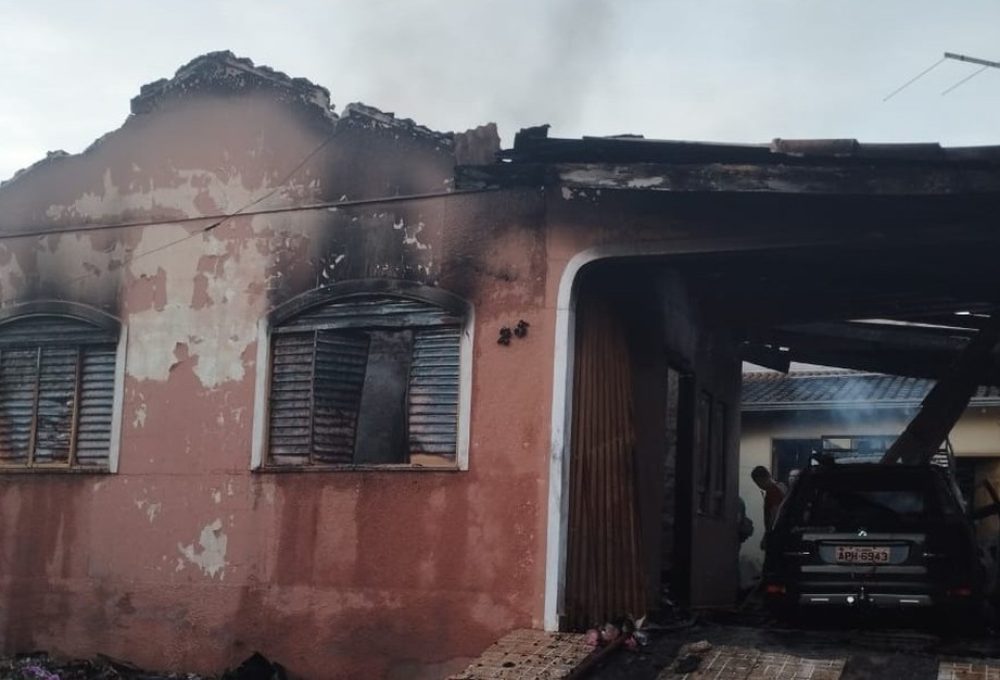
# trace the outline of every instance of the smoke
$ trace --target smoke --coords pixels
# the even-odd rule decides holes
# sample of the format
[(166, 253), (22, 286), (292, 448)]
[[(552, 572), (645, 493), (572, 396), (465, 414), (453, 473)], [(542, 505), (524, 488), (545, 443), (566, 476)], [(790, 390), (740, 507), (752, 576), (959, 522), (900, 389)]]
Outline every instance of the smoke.
[(603, 0), (560, 0), (547, 5), (540, 27), (536, 52), (529, 61), (530, 72), (504, 108), (499, 101), (496, 106), (505, 110), (514, 118), (527, 120), (540, 115), (557, 127), (576, 125), (589, 94), (593, 94), (593, 87), (606, 72), (611, 61), (612, 41), (615, 17), (610, 3)]
[(350, 61), (330, 68), (334, 98), (340, 105), (346, 104), (345, 95), (417, 120), (436, 129), (463, 129), (486, 121), (497, 121), (508, 144), (517, 128), (547, 122), (560, 129), (577, 125), (590, 99), (600, 96), (600, 83), (613, 72), (618, 12), (610, 0), (553, 0), (544, 3), (516, 0), (500, 3), (445, 2), (428, 0), (394, 3), (382, 0), (372, 3), (351, 32)]
[[(787, 408), (772, 416), (781, 422), (782, 430), (793, 434), (775, 434), (776, 437), (804, 438), (839, 437), (864, 435), (897, 437), (919, 408), (920, 402), (933, 385), (933, 381), (899, 376), (888, 376), (812, 366), (812, 370), (798, 373), (792, 372), (783, 377), (771, 376), (764, 381), (780, 380), (782, 384), (780, 400), (788, 400)], [(773, 414), (753, 412), (753, 404), (746, 404), (753, 417), (769, 417)], [(744, 380), (754, 382), (762, 378), (747, 377), (744, 373)]]

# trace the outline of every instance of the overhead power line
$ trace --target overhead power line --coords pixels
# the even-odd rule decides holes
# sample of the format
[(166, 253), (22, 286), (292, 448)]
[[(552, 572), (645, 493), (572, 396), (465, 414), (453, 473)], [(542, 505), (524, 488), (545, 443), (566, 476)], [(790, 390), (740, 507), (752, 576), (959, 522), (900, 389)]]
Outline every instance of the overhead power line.
[[(374, 198), (303, 204), (278, 208), (250, 210), (286, 187), (288, 182), (311, 160), (333, 141), (341, 128), (338, 127), (323, 139), (286, 173), (276, 185), (257, 198), (251, 200), (233, 212), (214, 215), (195, 216), (182, 218), (107, 224), (93, 224), (62, 227), (54, 229), (26, 230), (21, 232), (0, 233), (0, 240), (11, 238), (40, 237), (54, 233), (145, 227), (166, 224), (177, 224), (209, 221), (210, 223), (179, 238), (141, 252), (130, 251), (115, 268), (124, 268), (141, 259), (170, 248), (191, 239), (203, 236), (236, 217), (341, 208), (345, 207), (411, 201), (459, 196), (465, 194), (496, 191), (491, 189), (476, 189), (404, 195), (383, 196)], [(72, 285), (98, 275), (98, 271), (94, 269), (72, 279), (68, 283)], [(0, 301), (0, 306), (17, 301), (17, 294)]]
[(46, 236), (56, 234), (128, 229), (164, 225), (178, 225), (196, 223), (213, 222), (192, 235), (196, 235), (213, 230), (224, 222), (235, 217), (244, 217), (325, 210), (453, 197), (471, 194), (497, 192), (494, 188), (476, 188), (412, 194), (398, 194), (356, 199), (351, 199), (297, 204), (252, 210), (246, 209), (265, 200), (267, 196), (255, 200), (238, 210), (231, 213), (219, 213), (173, 218), (120, 222), (75, 224), (44, 228), (23, 227), (18, 230), (0, 232), (0, 241), (11, 239)]

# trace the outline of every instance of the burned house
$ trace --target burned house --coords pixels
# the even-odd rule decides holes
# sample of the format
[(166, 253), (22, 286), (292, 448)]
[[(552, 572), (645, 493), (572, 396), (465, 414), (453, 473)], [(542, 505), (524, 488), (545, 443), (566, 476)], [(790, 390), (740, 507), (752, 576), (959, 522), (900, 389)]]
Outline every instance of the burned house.
[(224, 53), (213, 53), (142, 89), (125, 124), (79, 155), (53, 154), (0, 186), (0, 639), (6, 651), (44, 648), (79, 656), (101, 651), (152, 667), (216, 670), (258, 649), (307, 677), (441, 677), (514, 627), (577, 628), (614, 614), (639, 614), (669, 600), (692, 607), (730, 603), (738, 587), (736, 514), (741, 357), (776, 366), (794, 359), (910, 375), (940, 371), (975, 331), (975, 316), (941, 342), (883, 327), (858, 329), (855, 319), (937, 320), (959, 311), (990, 311), (1000, 300), (992, 267), (999, 253), (1000, 153), (991, 149), (943, 149), (936, 145), (868, 145), (842, 140), (745, 146), (651, 141), (633, 137), (571, 140), (549, 138), (544, 127), (524, 130), (504, 152), (492, 126), (444, 134), (359, 104), (334, 114), (327, 90)]

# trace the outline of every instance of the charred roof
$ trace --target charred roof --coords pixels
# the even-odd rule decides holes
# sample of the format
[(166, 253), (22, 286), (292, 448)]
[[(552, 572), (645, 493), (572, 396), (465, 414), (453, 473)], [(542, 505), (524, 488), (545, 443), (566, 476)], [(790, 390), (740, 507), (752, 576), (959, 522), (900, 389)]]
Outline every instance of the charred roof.
[(336, 119), (327, 89), (304, 78), (294, 78), (264, 65), (257, 66), (251, 59), (238, 57), (229, 51), (215, 51), (197, 57), (178, 69), (172, 78), (159, 80), (142, 86), (138, 95), (131, 100), (131, 113), (136, 114), (149, 113), (171, 102), (202, 94), (235, 94), (257, 90), (267, 90), (278, 94), (280, 98), (304, 107), (332, 121)]
[(1000, 146), (944, 147), (937, 143), (864, 143), (854, 139), (788, 139), (776, 138), (769, 143), (757, 144), (739, 144), (651, 139), (632, 134), (603, 137), (584, 137), (580, 139), (549, 138), (547, 125), (522, 130), (516, 135), (513, 148), (501, 151), (498, 157), (517, 163), (674, 163), (840, 164), (884, 162), (897, 163), (928, 163), (947, 162), (1000, 164)]
[(937, 143), (864, 143), (854, 139), (775, 139), (765, 144), (738, 144), (646, 139), (636, 135), (571, 139), (548, 137), (548, 125), (520, 130), (512, 147), (497, 154), (498, 163), (458, 169), (457, 186), (465, 188), (548, 185), (573, 190), (594, 189), (681, 193), (745, 193), (853, 195), (940, 195), (981, 194), (1000, 195), (1000, 146), (944, 147)]

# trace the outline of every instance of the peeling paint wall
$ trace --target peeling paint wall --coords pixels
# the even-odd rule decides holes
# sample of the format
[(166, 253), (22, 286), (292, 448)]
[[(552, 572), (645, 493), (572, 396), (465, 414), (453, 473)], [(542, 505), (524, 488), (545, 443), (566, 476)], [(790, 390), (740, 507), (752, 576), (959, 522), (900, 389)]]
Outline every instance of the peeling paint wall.
[[(566, 264), (575, 253), (605, 243), (660, 240), (665, 232), (661, 217), (580, 192), (547, 197), (538, 188), (420, 198), (451, 190), (455, 160), (487, 161), (498, 141), (491, 127), (449, 137), (359, 105), (333, 116), (320, 88), (267, 73), (247, 75), (224, 56), (177, 73), (190, 87), (167, 81), (143, 89), (134, 116), (79, 156), (52, 156), (0, 187), (0, 307), (42, 299), (73, 300), (116, 315), (129, 330), (118, 475), (0, 474), (0, 643), (7, 652), (42, 648), (69, 655), (111, 654), (153, 668), (216, 671), (259, 649), (305, 677), (379, 678), (458, 669), (500, 635), (514, 628), (543, 624), (549, 439), (556, 293)], [(251, 473), (250, 469), (258, 322), (277, 306), (319, 285), (362, 278), (404, 279), (444, 289), (471, 302), (475, 316), (469, 471)], [(522, 319), (531, 323), (528, 336), (505, 347), (496, 343), (498, 330)], [(213, 68), (227, 77), (222, 90), (204, 84)], [(246, 213), (220, 222), (219, 216), (251, 205)], [(670, 233), (686, 236), (680, 219)], [(291, 206), (338, 204), (295, 211)]]
[[(458, 152), (481, 159), (497, 135), (485, 127), (463, 143), (364, 107), (336, 116), (318, 115), (313, 105), (292, 105), (265, 87), (236, 92), (144, 98), (143, 110), (81, 155), (52, 157), (0, 187), (0, 297), (3, 307), (40, 299), (74, 300), (113, 314), (129, 329), (118, 475), (0, 474), (0, 642), (6, 651), (44, 648), (67, 654), (109, 653), (149, 667), (216, 671), (259, 649), (306, 677), (388, 677), (402, 669), (458, 669), (506, 630), (539, 622), (545, 417), (537, 405), (508, 397), (528, 388), (519, 380), (546, 371), (545, 334), (475, 368), (471, 461), (469, 472), (250, 473), (258, 321), (274, 307), (319, 285), (358, 278), (397, 278), (439, 286), (473, 302), (482, 339), (473, 352), (493, 354), (495, 328), (524, 316), (538, 321), (544, 301), (544, 245), (539, 227), (541, 204), (535, 193), (404, 199), (400, 197), (448, 192)], [(336, 207), (239, 216), (204, 229), (253, 202), (254, 211), (330, 202)], [(351, 205), (384, 196), (392, 201)]]

